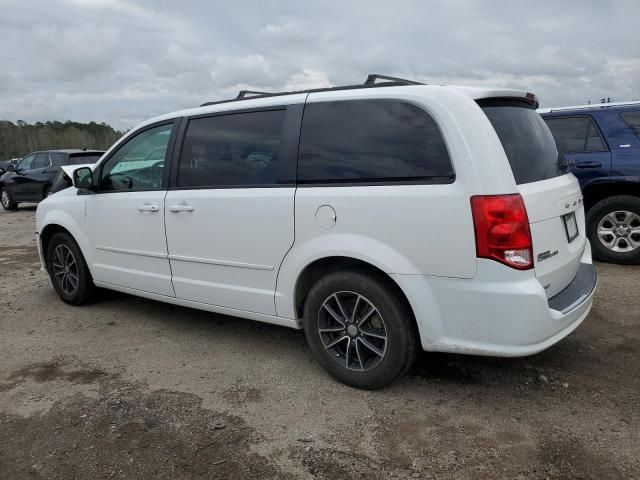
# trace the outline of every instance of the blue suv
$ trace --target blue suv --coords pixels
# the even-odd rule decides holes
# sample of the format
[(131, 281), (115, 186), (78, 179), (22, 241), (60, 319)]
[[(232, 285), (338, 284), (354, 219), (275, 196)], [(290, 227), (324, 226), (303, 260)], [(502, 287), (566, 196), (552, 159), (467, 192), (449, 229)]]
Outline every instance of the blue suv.
[(640, 101), (622, 103), (609, 103), (570, 107), (538, 109), (552, 132), (561, 158), (579, 180), (582, 188), (587, 212), (586, 225), (587, 233), (592, 245), (594, 256), (600, 260), (624, 264), (640, 264)]

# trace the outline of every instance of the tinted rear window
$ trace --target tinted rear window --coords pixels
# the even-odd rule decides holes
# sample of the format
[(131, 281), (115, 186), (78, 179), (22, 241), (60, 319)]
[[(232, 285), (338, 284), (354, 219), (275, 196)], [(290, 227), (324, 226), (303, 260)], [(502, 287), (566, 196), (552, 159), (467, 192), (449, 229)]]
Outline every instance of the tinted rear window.
[(49, 160), (49, 156), (47, 152), (41, 152), (36, 155), (36, 158), (32, 166), (33, 169), (43, 168), (49, 165), (50, 161)]
[(383, 100), (357, 100), (351, 101), (312, 103), (305, 107), (301, 134), (298, 177), (300, 183), (340, 183), (401, 181), (405, 180), (416, 181), (428, 180), (449, 183), (453, 180), (453, 169), (443, 137), (434, 119), (425, 111), (414, 105), (399, 101)]
[(559, 153), (581, 153), (606, 151), (607, 149), (592, 118), (586, 114), (581, 116), (563, 117), (556, 117), (546, 118), (545, 121), (549, 127), (554, 137)]
[(194, 119), (190, 120), (184, 142), (179, 165), (178, 183), (180, 187), (228, 186), (245, 187), (249, 186), (274, 185), (278, 183), (278, 159), (283, 121), (285, 116), (285, 110), (264, 111), (228, 114)]
[(87, 164), (91, 164), (96, 163), (98, 159), (102, 156), (102, 153), (86, 153), (88, 154), (83, 154), (70, 156), (69, 164), (72, 165)]
[(558, 155), (554, 139), (549, 129), (538, 113), (530, 106), (522, 102), (513, 101), (482, 101), (478, 102), (491, 122), (501, 142), (511, 167), (516, 183), (523, 184), (549, 179), (565, 174), (558, 166)]
[(640, 138), (640, 111), (630, 111), (628, 112), (624, 112), (620, 114), (620, 116), (634, 132)]

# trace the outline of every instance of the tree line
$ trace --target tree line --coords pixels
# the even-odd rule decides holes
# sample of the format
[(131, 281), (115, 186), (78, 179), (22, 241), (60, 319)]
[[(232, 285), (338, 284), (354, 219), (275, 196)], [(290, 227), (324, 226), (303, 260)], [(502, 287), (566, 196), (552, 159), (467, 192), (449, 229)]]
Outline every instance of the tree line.
[(63, 122), (54, 121), (38, 122), (32, 124), (19, 120), (15, 124), (10, 121), (0, 120), (0, 160), (5, 160), (17, 157), (22, 157), (33, 151), (41, 150), (71, 148), (82, 148), (104, 150), (111, 146), (124, 132), (117, 131), (105, 123), (98, 123), (94, 122), (82, 123), (69, 121)]

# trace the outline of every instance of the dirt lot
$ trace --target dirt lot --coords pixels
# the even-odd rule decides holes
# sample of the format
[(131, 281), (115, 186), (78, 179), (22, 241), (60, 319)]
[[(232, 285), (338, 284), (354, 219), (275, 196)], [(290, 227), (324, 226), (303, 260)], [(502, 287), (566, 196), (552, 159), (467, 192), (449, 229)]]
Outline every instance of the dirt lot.
[(59, 301), (39, 265), (33, 239), (35, 208), (25, 207), (14, 213), (0, 212), (0, 478), (223, 478), (446, 478), (467, 479), (568, 478), (597, 479), (640, 478), (640, 268), (599, 264), (600, 284), (592, 314), (574, 334), (542, 354), (524, 359), (497, 359), (424, 353), (408, 376), (385, 390), (374, 392), (357, 391), (332, 381), (312, 360), (301, 332), (177, 307), (107, 291), (91, 306), (73, 308)]

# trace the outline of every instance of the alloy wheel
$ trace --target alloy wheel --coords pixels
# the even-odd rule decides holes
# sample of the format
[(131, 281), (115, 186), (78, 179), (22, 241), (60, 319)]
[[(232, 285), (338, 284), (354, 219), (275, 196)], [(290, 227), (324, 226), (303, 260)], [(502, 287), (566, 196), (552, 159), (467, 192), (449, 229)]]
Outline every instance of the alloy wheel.
[(382, 316), (373, 303), (361, 294), (348, 291), (340, 291), (332, 294), (322, 303), (318, 316), (318, 330), (323, 346), (333, 360), (341, 366), (349, 370), (360, 371), (366, 371), (375, 368), (385, 357), (388, 342), (386, 325)]
[(600, 242), (609, 250), (620, 253), (632, 252), (640, 247), (640, 216), (632, 212), (620, 210), (612, 212), (604, 216), (599, 222), (597, 228), (597, 235)]
[(2, 204), (4, 208), (8, 209), (10, 205), (10, 199), (8, 191), (5, 188), (3, 191), (2, 189), (1, 200)]
[(67, 245), (60, 244), (55, 247), (52, 262), (52, 267), (55, 279), (60, 289), (67, 295), (72, 295), (78, 287), (78, 265), (72, 251)]

